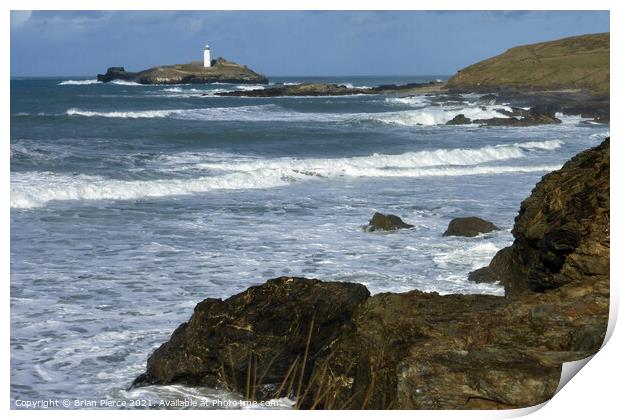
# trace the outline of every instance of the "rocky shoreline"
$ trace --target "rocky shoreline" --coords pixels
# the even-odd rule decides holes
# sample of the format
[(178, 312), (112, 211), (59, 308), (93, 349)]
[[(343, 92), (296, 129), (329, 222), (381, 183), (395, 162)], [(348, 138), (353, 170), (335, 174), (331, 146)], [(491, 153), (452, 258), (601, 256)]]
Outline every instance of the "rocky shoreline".
[(247, 91), (240, 90), (229, 92), (218, 92), (215, 96), (248, 97), (281, 97), (288, 96), (292, 97), (299, 96), (338, 96), (368, 94), (383, 94), (406, 93), (412, 94), (416, 93), (420, 94), (424, 93), (439, 92), (444, 84), (433, 81), (425, 83), (411, 83), (400, 85), (391, 84), (365, 88), (351, 87), (330, 83), (304, 83), (293, 85), (286, 85), (273, 87), (265, 89), (259, 89)]
[(190, 320), (177, 328), (170, 339), (149, 357), (146, 372), (135, 379), (133, 386), (174, 383), (220, 387), (239, 392), (247, 399), (295, 398), (297, 408), (404, 409), (498, 409), (528, 407), (551, 399), (558, 385), (563, 362), (584, 358), (598, 351), (606, 334), (609, 302), (609, 137), (599, 146), (576, 155), (559, 170), (546, 175), (522, 204), (513, 229), (514, 244), (498, 252), (488, 268), (472, 273), (472, 280), (500, 281), (506, 289), (506, 297), (482, 295), (443, 295), (413, 291), (405, 293), (383, 293), (372, 296), (363, 285), (289, 277), (276, 278), (225, 300), (208, 298), (197, 305)]
[(110, 82), (114, 80), (128, 81), (146, 85), (153, 84), (199, 84), (212, 83), (265, 84), (269, 82), (266, 77), (255, 72), (249, 68), (219, 57), (212, 61), (212, 67), (204, 67), (202, 62), (194, 62), (186, 64), (180, 64), (154, 67), (138, 72), (128, 72), (122, 67), (111, 67), (107, 69), (106, 74), (97, 74), (97, 80), (103, 82)]

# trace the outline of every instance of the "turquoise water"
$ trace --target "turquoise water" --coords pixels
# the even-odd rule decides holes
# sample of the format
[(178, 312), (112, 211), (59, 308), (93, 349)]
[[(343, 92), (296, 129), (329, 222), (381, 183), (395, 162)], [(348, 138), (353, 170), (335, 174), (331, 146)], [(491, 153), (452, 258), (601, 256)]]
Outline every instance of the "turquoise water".
[[(11, 93), (11, 399), (84, 398), (134, 398), (139, 396), (207, 398), (232, 397), (220, 391), (179, 387), (157, 387), (126, 391), (133, 378), (143, 371), (147, 357), (182, 322), (188, 319), (196, 303), (207, 297), (226, 297), (273, 277), (291, 275), (364, 283), (372, 292), (418, 290), (446, 293), (503, 293), (497, 285), (468, 283), (467, 273), (488, 263), (497, 250), (511, 243), (510, 229), (520, 204), (543, 174), (562, 165), (571, 155), (601, 142), (610, 128), (568, 116), (561, 125), (519, 128), (442, 125), (457, 114), (478, 118), (502, 116), (494, 110), (507, 104), (483, 105), (471, 94), (454, 103), (431, 95), (405, 98), (376, 95), (286, 98), (228, 98), (212, 96), (215, 91), (236, 90), (237, 85), (145, 86), (67, 79), (12, 79)], [(441, 236), (452, 217), (479, 215), (501, 227), (501, 231), (475, 238), (445, 238)], [(433, 80), (442, 76), (387, 78), (273, 78), (272, 83), (327, 81), (360, 86)], [(398, 214), (417, 229), (386, 233), (364, 233), (363, 226), (375, 211)]]

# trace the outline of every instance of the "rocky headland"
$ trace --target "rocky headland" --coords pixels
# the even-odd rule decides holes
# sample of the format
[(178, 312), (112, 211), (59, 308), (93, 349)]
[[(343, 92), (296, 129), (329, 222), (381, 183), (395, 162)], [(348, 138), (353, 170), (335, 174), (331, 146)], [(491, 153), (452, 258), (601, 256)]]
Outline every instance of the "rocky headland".
[(577, 36), (553, 41), (515, 47), (510, 49), (504, 53), (464, 68), (446, 82), (445, 87), (450, 92), (494, 93), (499, 95), (498, 101), (514, 104), (546, 106), (550, 110), (570, 115), (580, 115), (594, 119), (599, 122), (609, 122), (610, 66), (610, 33), (603, 33)]
[(212, 61), (212, 67), (204, 67), (202, 62), (161, 66), (155, 67), (137, 72), (128, 72), (122, 67), (110, 67), (105, 74), (97, 74), (97, 81), (110, 82), (114, 80), (130, 81), (141, 84), (194, 84), (217, 83), (239, 83), (264, 84), (268, 83), (268, 79), (245, 66), (229, 61), (220, 57)]
[(189, 321), (177, 327), (171, 338), (149, 357), (146, 372), (136, 379), (133, 386), (176, 383), (222, 387), (238, 392), (250, 400), (288, 396), (295, 399), (297, 408), (404, 409), (505, 409), (537, 405), (552, 397), (558, 385), (563, 362), (584, 358), (598, 351), (606, 334), (609, 302), (609, 138), (599, 146), (578, 154), (560, 169), (545, 176), (523, 203), (513, 230), (514, 244), (500, 251), (480, 276), (501, 282), (506, 287), (506, 297), (483, 295), (442, 295), (417, 291), (371, 295), (364, 285), (288, 277), (274, 279), (225, 300), (207, 299), (197, 305)]
[(461, 70), (446, 83), (446, 87), (452, 91), (498, 92), (503, 91), (581, 91), (596, 95), (609, 96), (610, 88), (610, 33), (577, 36), (553, 41), (515, 47), (499, 55), (469, 66)]

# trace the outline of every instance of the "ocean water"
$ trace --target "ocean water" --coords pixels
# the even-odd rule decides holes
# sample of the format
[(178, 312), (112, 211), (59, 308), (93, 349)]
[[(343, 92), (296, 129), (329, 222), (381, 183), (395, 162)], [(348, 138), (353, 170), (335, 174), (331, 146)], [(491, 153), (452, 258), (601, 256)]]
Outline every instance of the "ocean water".
[[(362, 95), (341, 97), (253, 98), (213, 96), (213, 92), (264, 87), (225, 84), (164, 86), (142, 86), (124, 82), (105, 84), (81, 78), (11, 80), (11, 401), (50, 399), (98, 399), (129, 400), (136, 398), (214, 400), (240, 397), (220, 390), (164, 385), (126, 391), (132, 380), (144, 370), (147, 356), (167, 339), (176, 326), (189, 318), (196, 303), (207, 297), (227, 297), (273, 277), (288, 275), (364, 283), (373, 293), (417, 289), (437, 292), (503, 294), (499, 285), (468, 283), (467, 272), (486, 265), (497, 251), (512, 242), (511, 229), (520, 204), (543, 174), (560, 167), (573, 154), (602, 142), (610, 127), (560, 115), (561, 125), (515, 128), (442, 125), (460, 112), (471, 118), (501, 117), (497, 110), (510, 104), (483, 105), (476, 95), (465, 95), (461, 101), (422, 95), (413, 97)], [(441, 237), (451, 218), (473, 215), (493, 221), (502, 230), (473, 238)], [(443, 79), (439, 76), (388, 78), (273, 78), (272, 83), (326, 81), (361, 86)], [(397, 214), (417, 228), (390, 233), (367, 233), (362, 228), (375, 211)]]

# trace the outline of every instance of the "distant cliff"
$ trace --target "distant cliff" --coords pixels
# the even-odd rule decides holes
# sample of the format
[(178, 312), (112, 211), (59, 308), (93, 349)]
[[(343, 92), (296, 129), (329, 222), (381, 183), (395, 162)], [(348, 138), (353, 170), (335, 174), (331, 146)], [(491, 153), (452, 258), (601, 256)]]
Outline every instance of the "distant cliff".
[(530, 90), (556, 90), (575, 89), (608, 96), (610, 87), (610, 33), (602, 33), (572, 37), (554, 41), (515, 47), (499, 55), (469, 66), (461, 70), (447, 82), (447, 87), (453, 90), (464, 91), (487, 91), (507, 89)]
[(142, 84), (199, 84), (219, 82), (224, 83), (255, 83), (264, 84), (268, 83), (268, 79), (245, 66), (220, 58), (212, 61), (212, 67), (204, 67), (202, 62), (196, 62), (155, 67), (138, 72), (128, 72), (122, 67), (110, 67), (105, 74), (97, 74), (97, 80), (104, 82), (109, 82), (113, 80), (120, 80), (131, 81)]

